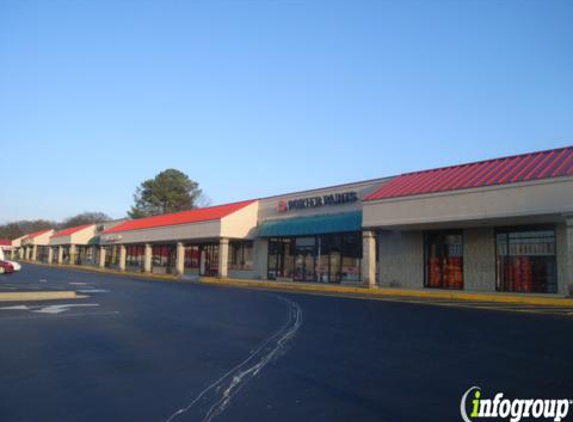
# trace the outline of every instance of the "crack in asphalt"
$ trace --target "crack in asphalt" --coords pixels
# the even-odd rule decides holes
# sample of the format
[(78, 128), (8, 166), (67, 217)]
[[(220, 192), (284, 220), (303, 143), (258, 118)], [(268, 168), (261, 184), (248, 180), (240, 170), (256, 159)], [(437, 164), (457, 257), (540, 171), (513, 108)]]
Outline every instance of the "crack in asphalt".
[(281, 300), (288, 306), (288, 318), (284, 325), (276, 332), (262, 343), (251, 353), (249, 357), (231, 369), (201, 392), (185, 407), (174, 412), (165, 422), (171, 422), (180, 416), (195, 410), (194, 416), (204, 422), (210, 422), (225, 410), (233, 397), (270, 362), (286, 350), (287, 343), (293, 339), (302, 324), (302, 311), (299, 305), (284, 297), (273, 294), (273, 296)]

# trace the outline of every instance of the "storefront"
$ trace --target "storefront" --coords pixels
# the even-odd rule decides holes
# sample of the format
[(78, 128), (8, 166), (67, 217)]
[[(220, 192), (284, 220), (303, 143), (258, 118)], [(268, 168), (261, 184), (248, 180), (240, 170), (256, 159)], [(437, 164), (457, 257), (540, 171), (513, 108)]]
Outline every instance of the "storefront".
[(271, 280), (277, 280), (324, 283), (345, 283), (358, 284), (364, 281), (362, 268), (363, 264), (362, 198), (386, 183), (389, 179), (378, 179), (368, 181), (269, 198), (261, 200), (257, 237), (266, 243), (267, 257), (261, 277)]
[(38, 261), (38, 250), (48, 245), (50, 239), (54, 232), (54, 230), (50, 229), (39, 231), (28, 235), (21, 239), (22, 259), (32, 261)]
[(228, 277), (230, 272), (234, 276), (250, 268), (249, 261), (254, 253), (248, 250), (256, 231), (258, 207), (258, 201), (244, 201), (239, 203), (204, 208), (136, 220), (127, 221), (103, 232), (101, 239), (100, 251), (105, 257), (105, 265), (125, 270), (131, 270), (162, 274), (171, 274), (221, 277)]
[(268, 269), (267, 278), (271, 280), (278, 279), (291, 279), (295, 281), (320, 282), (324, 283), (361, 282), (360, 270), (361, 266), (362, 240), (360, 232), (349, 232), (351, 233), (328, 234), (315, 236), (276, 238), (269, 238)]
[(95, 252), (92, 243), (96, 234), (97, 228), (95, 224), (88, 224), (64, 229), (57, 232), (52, 235), (49, 241), (49, 245), (47, 261), (51, 263), (69, 265), (93, 265), (95, 258)]
[(379, 244), (380, 268), (378, 284), (383, 287), (458, 289), (480, 291), (555, 294), (568, 294), (573, 287), (573, 147), (407, 174), (398, 177), (365, 198), (363, 226), (374, 233)]
[(385, 287), (549, 294), (568, 294), (573, 288), (573, 147), (404, 174), (396, 177), (377, 179), (140, 219), (106, 223), (99, 231), (92, 226), (72, 228), (56, 233), (45, 231), (26, 236), (20, 242), (22, 257), (55, 262), (106, 267), (118, 270), (197, 277), (215, 277), (321, 283), (360, 284), (369, 287)]

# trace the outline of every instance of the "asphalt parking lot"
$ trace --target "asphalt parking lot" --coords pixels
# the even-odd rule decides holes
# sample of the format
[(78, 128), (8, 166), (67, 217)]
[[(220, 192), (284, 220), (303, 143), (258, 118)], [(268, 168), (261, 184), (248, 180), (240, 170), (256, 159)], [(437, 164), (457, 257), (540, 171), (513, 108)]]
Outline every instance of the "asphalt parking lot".
[(23, 421), (271, 421), (460, 421), (460, 398), (474, 384), (489, 394), (499, 391), (510, 397), (573, 398), (573, 318), (565, 314), (542, 314), (456, 306), (430, 306), (426, 304), (266, 292), (188, 283), (163, 282), (27, 265), (21, 273), (0, 277), (0, 291), (44, 289), (76, 290), (86, 298), (50, 302), (0, 303), (0, 421), (14, 422)]

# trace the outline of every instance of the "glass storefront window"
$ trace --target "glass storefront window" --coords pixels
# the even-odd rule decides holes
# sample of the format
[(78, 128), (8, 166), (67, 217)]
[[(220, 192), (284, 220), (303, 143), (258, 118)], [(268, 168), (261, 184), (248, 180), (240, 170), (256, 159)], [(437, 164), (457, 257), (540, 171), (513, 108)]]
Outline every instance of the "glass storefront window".
[(231, 241), (229, 244), (229, 269), (234, 270), (253, 270), (253, 241)]
[(126, 247), (126, 267), (134, 267), (143, 270), (145, 258), (145, 245), (131, 245)]
[(326, 283), (361, 282), (362, 241), (361, 232), (355, 233), (331, 234), (326, 235), (286, 238), (269, 238), (268, 272), (267, 276), (269, 279), (288, 278), (298, 281), (312, 281)]
[(463, 289), (463, 237), (461, 231), (438, 231), (425, 233), (425, 287), (451, 289)]
[(193, 245), (189, 246), (185, 245), (185, 251), (184, 268), (199, 269), (200, 263), (200, 253), (198, 245)]
[(116, 245), (112, 245), (110, 246), (106, 246), (104, 247), (105, 251), (105, 267), (118, 267), (119, 265), (119, 247)]
[(77, 265), (81, 265), (85, 262), (86, 262), (87, 249), (89, 249), (85, 246), (83, 245), (79, 245), (75, 247), (75, 264)]
[(167, 273), (171, 272), (174, 266), (175, 262), (175, 247), (171, 245), (154, 245), (152, 248), (152, 268), (160, 269), (164, 269)]
[(497, 253), (497, 276), (496, 287), (497, 291), (518, 292), (551, 293), (557, 293), (556, 249), (555, 232), (553, 227), (539, 228), (530, 228), (498, 229), (496, 233)]

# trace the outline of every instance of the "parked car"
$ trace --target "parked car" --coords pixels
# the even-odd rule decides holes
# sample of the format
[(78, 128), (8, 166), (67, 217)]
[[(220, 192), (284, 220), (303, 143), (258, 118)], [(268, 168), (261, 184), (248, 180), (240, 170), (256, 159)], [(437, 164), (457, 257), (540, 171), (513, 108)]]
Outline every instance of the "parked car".
[(0, 261), (0, 274), (7, 274), (12, 273), (14, 272), (14, 268), (12, 264), (6, 261)]
[(12, 265), (14, 272), (20, 271), (22, 267), (20, 263), (13, 261), (8, 260), (4, 260), (4, 262), (6, 262)]
[(13, 266), (13, 270), (16, 271), (20, 271), (22, 267), (21, 264), (18, 263), (14, 261), (7, 260), (3, 251), (1, 247), (0, 250), (0, 261), (8, 262), (9, 263)]

